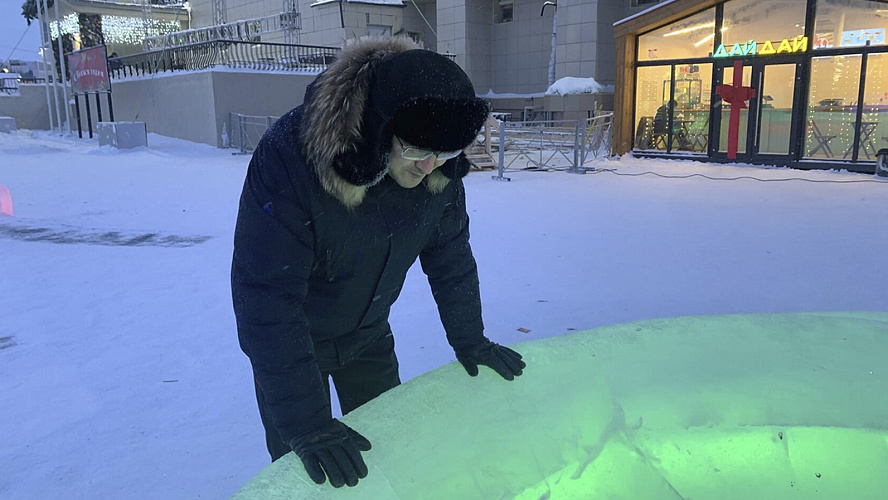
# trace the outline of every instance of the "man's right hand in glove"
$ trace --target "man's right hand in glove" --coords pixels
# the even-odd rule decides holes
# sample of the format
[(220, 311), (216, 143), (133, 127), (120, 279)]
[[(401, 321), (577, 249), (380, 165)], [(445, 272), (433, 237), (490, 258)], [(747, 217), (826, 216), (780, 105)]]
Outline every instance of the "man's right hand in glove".
[(338, 488), (344, 485), (356, 486), (359, 479), (367, 476), (368, 470), (360, 452), (371, 450), (371, 443), (363, 436), (338, 420), (333, 419), (322, 426), (292, 439), (289, 444), (293, 451), (300, 457), (308, 474), (317, 484), (324, 484), (325, 478), (329, 478), (331, 485)]

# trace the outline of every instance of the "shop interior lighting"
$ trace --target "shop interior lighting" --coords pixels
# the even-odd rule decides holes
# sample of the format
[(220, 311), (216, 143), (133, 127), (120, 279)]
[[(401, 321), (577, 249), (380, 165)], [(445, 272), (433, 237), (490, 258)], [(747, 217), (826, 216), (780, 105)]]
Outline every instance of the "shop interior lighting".
[[(694, 44), (695, 47), (698, 47), (711, 40), (714, 38), (714, 33), (708, 35), (699, 41)], [(723, 33), (729, 29), (726, 27), (722, 27), (720, 31)]]
[(714, 33), (708, 35), (699, 41), (694, 44), (695, 47), (698, 47), (711, 40), (714, 38)]
[(710, 28), (715, 26), (715, 21), (707, 23), (698, 25), (691, 26), (686, 28), (684, 28), (668, 33), (664, 34), (663, 37), (667, 37), (686, 33), (699, 30), (701, 29)]

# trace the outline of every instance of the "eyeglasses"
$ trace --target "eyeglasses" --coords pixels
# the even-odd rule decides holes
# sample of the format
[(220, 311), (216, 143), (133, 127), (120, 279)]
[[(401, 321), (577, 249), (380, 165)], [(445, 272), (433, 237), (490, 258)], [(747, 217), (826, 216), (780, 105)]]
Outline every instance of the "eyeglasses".
[(460, 150), (448, 152), (436, 152), (418, 148), (405, 146), (401, 139), (399, 137), (395, 136), (401, 147), (401, 152), (400, 154), (403, 159), (410, 161), (423, 161), (435, 155), (437, 162), (443, 162), (449, 160), (458, 156), (462, 151)]

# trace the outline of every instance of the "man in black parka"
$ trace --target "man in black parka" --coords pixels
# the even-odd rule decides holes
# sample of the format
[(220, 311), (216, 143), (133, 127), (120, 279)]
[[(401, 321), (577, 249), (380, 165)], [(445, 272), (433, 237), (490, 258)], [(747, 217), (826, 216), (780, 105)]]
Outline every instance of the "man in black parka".
[(385, 40), (365, 39), (350, 43), (333, 64), (308, 87), (303, 104), (285, 115), (264, 135), (252, 157), (239, 206), (232, 269), (232, 292), (240, 344), (252, 363), (258, 404), (272, 461), (295, 450), (314, 482), (353, 486), (369, 472), (360, 452), (371, 449), (368, 440), (332, 416), (328, 378), (333, 376), (343, 415), (400, 383), (392, 333), (388, 321), (390, 309), (399, 294), (408, 270), (418, 257), (431, 287), (450, 344), (469, 375), (476, 376), (479, 364), (489, 366), (510, 381), (526, 367), (518, 353), (488, 340), (483, 333), (477, 269), (471, 250), (462, 178), (470, 167), (462, 151), (472, 142), (488, 115), (488, 105), (477, 97), (467, 75), (448, 58), (419, 48), (406, 38)]

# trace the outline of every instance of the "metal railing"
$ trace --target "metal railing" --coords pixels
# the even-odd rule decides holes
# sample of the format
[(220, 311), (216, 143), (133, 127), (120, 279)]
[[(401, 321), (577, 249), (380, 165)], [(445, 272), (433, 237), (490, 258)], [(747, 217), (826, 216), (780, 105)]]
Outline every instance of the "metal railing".
[(224, 40), (232, 40), (253, 42), (263, 35), (276, 32), (301, 29), (301, 19), (298, 12), (290, 11), (264, 17), (237, 21), (220, 25), (186, 30), (163, 35), (154, 36), (145, 38), (145, 43), (148, 50), (153, 50), (191, 45), (197, 43)]
[(19, 95), (19, 75), (10, 73), (8, 74), (0, 74), (0, 95)]
[(280, 117), (247, 115), (236, 113), (229, 113), (229, 117), (227, 125), (223, 125), (223, 147), (239, 148), (241, 153), (248, 153), (254, 150), (263, 135)]
[[(148, 0), (146, 2), (149, 6), (166, 7), (176, 7), (183, 8), (186, 0)], [(122, 4), (131, 4), (141, 6), (144, 0), (89, 0), (92, 2), (114, 4), (118, 6)]]
[(497, 133), (498, 155), (498, 172), (492, 178), (496, 180), (511, 180), (503, 174), (508, 171), (526, 170), (563, 171), (574, 173), (584, 173), (587, 169), (583, 166), (588, 159), (606, 157), (612, 155), (612, 135), (613, 113), (605, 113), (585, 120), (551, 120), (524, 122), (500, 122)]
[(225, 66), (235, 68), (246, 68), (267, 71), (297, 71), (320, 72), (336, 59), (340, 49), (331, 47), (223, 40), (218, 40), (162, 49), (109, 59), (109, 67), (112, 77), (117, 78), (166, 72), (202, 70), (215, 66)]

